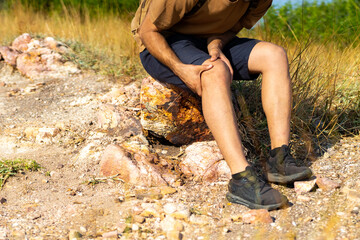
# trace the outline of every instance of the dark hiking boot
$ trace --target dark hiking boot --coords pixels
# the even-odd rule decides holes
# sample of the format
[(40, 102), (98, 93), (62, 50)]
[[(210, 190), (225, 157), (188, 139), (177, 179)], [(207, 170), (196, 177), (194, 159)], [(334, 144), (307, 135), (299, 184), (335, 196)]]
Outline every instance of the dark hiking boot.
[(312, 176), (312, 172), (309, 167), (303, 166), (297, 166), (295, 160), (290, 153), (290, 148), (286, 145), (281, 146), (283, 147), (276, 148), (270, 151), (270, 157), (265, 166), (266, 170), (265, 176), (269, 182), (284, 184), (292, 183), (295, 181), (306, 179)]
[(229, 191), (226, 195), (228, 201), (231, 202), (244, 205), (252, 209), (263, 209), (272, 210), (280, 208), (284, 206), (288, 203), (288, 199), (270, 186), (270, 185), (263, 180), (261, 176), (257, 176), (253, 168), (248, 166), (245, 171), (239, 173), (234, 175), (230, 181), (228, 187)]

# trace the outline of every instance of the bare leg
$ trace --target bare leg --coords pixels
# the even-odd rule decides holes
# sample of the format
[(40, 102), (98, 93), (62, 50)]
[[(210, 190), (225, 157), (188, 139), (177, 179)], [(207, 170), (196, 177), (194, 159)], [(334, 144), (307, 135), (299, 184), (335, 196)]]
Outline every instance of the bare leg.
[(287, 54), (284, 49), (276, 45), (265, 42), (259, 42), (253, 49), (249, 57), (248, 67), (251, 72), (256, 73), (262, 73), (262, 105), (267, 118), (272, 149), (289, 144), (290, 132), (291, 100), (292, 93), (291, 92), (291, 82), (289, 74)]
[(207, 124), (211, 130), (213, 135), (233, 174), (243, 171), (249, 165), (245, 157), (237, 124), (236, 116), (235, 116), (231, 98), (231, 92), (230, 88), (231, 78), (229, 69), (222, 60), (218, 60), (210, 63), (214, 65), (214, 68), (203, 73), (201, 77), (202, 93), (202, 99), (203, 113)]

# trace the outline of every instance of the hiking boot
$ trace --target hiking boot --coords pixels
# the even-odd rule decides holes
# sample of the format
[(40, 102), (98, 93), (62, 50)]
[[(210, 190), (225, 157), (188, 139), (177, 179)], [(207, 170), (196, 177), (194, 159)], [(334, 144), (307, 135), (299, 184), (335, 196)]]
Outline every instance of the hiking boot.
[(292, 183), (295, 181), (306, 179), (312, 176), (312, 172), (309, 167), (303, 166), (297, 166), (295, 161), (290, 152), (290, 148), (286, 145), (281, 146), (283, 147), (276, 148), (270, 151), (270, 157), (265, 166), (266, 170), (266, 174), (265, 175), (268, 181), (270, 182), (283, 184)]
[(257, 176), (253, 168), (248, 166), (245, 171), (239, 173), (234, 175), (230, 181), (228, 187), (229, 191), (226, 195), (227, 200), (231, 202), (244, 205), (252, 209), (263, 209), (272, 210), (280, 208), (284, 206), (288, 203), (288, 199), (284, 196), (274, 189), (259, 176)]

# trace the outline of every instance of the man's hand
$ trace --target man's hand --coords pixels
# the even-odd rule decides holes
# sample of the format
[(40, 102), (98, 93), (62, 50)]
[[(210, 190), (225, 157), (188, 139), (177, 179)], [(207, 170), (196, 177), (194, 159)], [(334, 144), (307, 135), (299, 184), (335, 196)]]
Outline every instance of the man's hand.
[(212, 62), (216, 61), (218, 59), (222, 60), (228, 67), (231, 74), (231, 80), (233, 76), (233, 70), (230, 62), (227, 58), (223, 53), (222, 51), (223, 43), (222, 39), (219, 39), (215, 37), (208, 39), (208, 52), (211, 57), (210, 60)]
[(195, 93), (201, 96), (202, 92), (201, 83), (201, 74), (205, 71), (207, 71), (214, 67), (212, 66), (214, 65), (196, 65), (182, 64), (178, 66), (174, 72), (187, 86), (190, 89)]

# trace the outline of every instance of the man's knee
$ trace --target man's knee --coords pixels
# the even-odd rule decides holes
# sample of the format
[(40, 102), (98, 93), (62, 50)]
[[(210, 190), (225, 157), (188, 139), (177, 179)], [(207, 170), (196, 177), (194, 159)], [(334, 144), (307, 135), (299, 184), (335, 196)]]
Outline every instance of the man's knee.
[(222, 60), (219, 59), (213, 62), (212, 63), (209, 59), (202, 64), (205, 65), (214, 65), (212, 66), (214, 67), (209, 70), (202, 73), (201, 78), (201, 82), (202, 88), (212, 87), (214, 85), (221, 87), (219, 86), (230, 86), (231, 80), (231, 75), (230, 71), (228, 67)]

